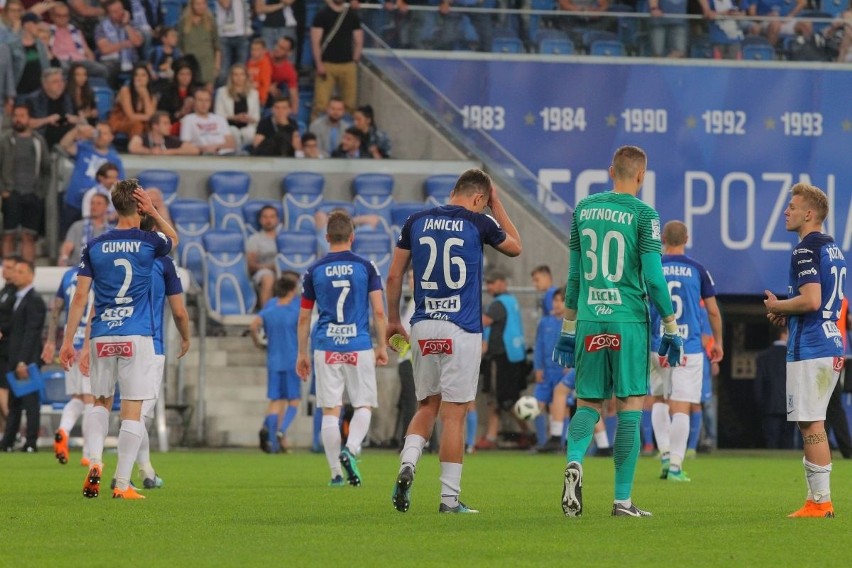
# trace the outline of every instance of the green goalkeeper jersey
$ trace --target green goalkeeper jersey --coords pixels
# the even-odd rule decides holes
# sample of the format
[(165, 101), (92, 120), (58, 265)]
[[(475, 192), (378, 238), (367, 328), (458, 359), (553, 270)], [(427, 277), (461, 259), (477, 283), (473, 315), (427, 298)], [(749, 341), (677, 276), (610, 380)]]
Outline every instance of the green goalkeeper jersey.
[[(652, 253), (661, 256), (661, 232), (659, 215), (653, 208), (632, 195), (610, 191), (585, 197), (577, 204), (572, 221), (569, 247), (572, 263), (565, 306), (577, 310), (577, 319), (584, 321), (613, 322), (648, 322), (646, 283), (648, 269), (662, 277), (661, 268), (643, 267), (642, 255)], [(669, 305), (662, 313), (671, 313), (670, 299), (667, 294), (659, 300)]]

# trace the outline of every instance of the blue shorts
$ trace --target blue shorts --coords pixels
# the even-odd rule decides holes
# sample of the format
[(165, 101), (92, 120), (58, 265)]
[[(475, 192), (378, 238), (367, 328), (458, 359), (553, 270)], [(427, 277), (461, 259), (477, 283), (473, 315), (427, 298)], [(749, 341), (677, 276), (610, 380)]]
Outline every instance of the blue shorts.
[(301, 381), (295, 371), (278, 371), (268, 370), (268, 383), (267, 398), (270, 400), (293, 400), (301, 398)]
[[(712, 378), (708, 376), (705, 376), (702, 382), (702, 386), (701, 401), (703, 403), (709, 401), (712, 397), (713, 393), (712, 388)], [(706, 366), (711, 364), (709, 362), (705, 361)]]
[(562, 376), (561, 372), (552, 373), (545, 372), (542, 383), (536, 383), (534, 391), (534, 397), (540, 402), (547, 404), (551, 403), (555, 386), (560, 383)]

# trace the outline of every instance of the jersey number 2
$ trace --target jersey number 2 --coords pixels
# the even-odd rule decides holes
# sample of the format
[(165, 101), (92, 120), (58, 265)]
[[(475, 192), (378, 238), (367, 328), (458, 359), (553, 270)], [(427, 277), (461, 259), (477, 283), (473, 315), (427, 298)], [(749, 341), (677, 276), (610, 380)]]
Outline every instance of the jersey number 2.
[(120, 305), (127, 304), (132, 302), (132, 297), (125, 297), (128, 291), (133, 277), (133, 269), (128, 259), (114, 259), (114, 266), (125, 268), (125, 276), (122, 284), (115, 299), (115, 304)]

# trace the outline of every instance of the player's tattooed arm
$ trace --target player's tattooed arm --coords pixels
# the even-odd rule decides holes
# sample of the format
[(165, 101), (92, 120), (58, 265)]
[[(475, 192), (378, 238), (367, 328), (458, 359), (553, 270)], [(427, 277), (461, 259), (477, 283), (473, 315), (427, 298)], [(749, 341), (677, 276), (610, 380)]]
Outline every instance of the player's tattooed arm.
[(815, 445), (820, 444), (827, 441), (827, 435), (825, 431), (817, 432), (813, 434), (804, 435), (803, 438), (804, 445)]

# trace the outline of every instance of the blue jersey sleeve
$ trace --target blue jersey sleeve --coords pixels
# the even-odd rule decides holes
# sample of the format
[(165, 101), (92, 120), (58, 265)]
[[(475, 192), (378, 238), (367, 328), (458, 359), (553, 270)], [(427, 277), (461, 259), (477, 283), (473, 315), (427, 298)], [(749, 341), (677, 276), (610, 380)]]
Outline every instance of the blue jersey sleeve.
[(411, 241), (410, 237), (411, 233), (411, 228), (412, 220), (413, 216), (410, 216), (405, 222), (402, 228), (398, 239), (397, 246), (398, 248), (406, 250), (411, 250)]
[(500, 245), (506, 238), (506, 233), (495, 219), (489, 215), (481, 214), (479, 217), (477, 225), (482, 237), (482, 242), (493, 247)]
[(93, 274), (91, 264), (91, 259), (89, 253), (89, 249), (87, 245), (83, 245), (81, 253), (81, 261), (79, 267), (78, 277), (82, 276), (90, 278), (93, 278)]
[(796, 276), (796, 291), (805, 284), (814, 283), (821, 283), (820, 272), (820, 257), (818, 252), (810, 247), (807, 248), (801, 247), (794, 250), (794, 257)]
[(172, 243), (171, 239), (161, 232), (145, 232), (146, 240), (153, 246), (156, 257), (163, 257), (169, 254), (172, 249)]
[(380, 291), (383, 290), (383, 287), (380, 273), (377, 266), (374, 262), (371, 261), (367, 263), (368, 283), (368, 291), (371, 292), (378, 290)]
[(165, 296), (171, 296), (178, 295), (183, 293), (183, 288), (179, 277), (178, 277), (174, 263), (172, 259), (168, 257), (163, 257), (159, 259), (163, 266), (163, 277), (165, 284)]
[(708, 298), (716, 296), (715, 286), (712, 277), (709, 272), (702, 266), (700, 270), (701, 280), (701, 298)]
[(302, 278), (302, 298), (308, 300), (312, 302), (316, 302), (316, 294), (313, 281), (312, 268), (310, 268), (304, 274)]

